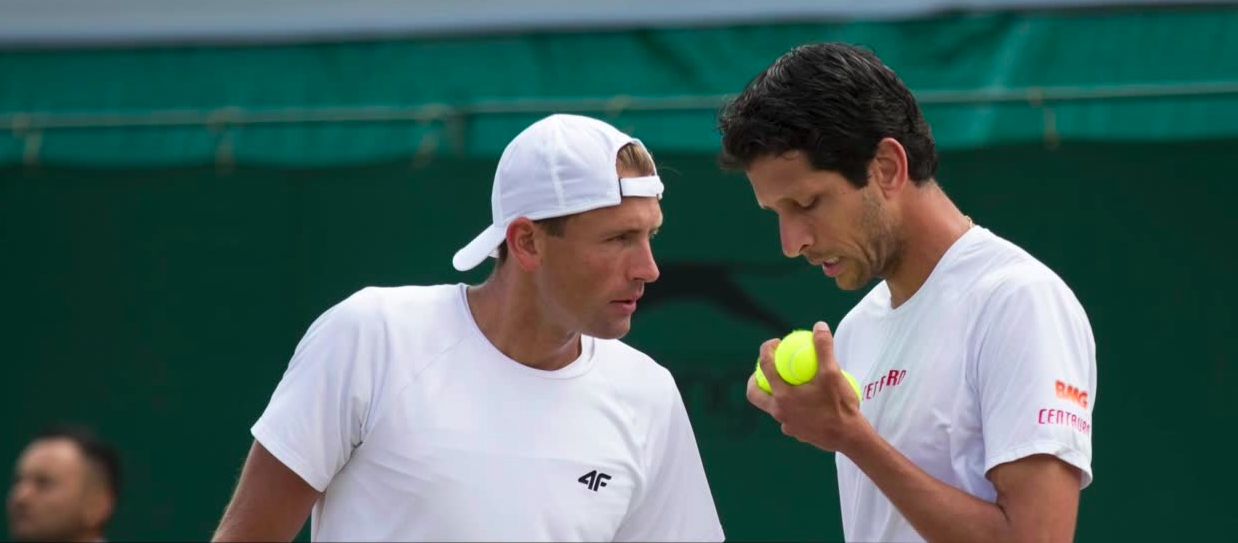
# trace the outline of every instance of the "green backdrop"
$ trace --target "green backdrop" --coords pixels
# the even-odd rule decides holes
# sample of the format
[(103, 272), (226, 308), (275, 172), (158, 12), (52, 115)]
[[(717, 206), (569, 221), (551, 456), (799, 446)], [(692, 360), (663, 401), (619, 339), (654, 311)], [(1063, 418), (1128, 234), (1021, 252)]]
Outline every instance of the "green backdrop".
[(839, 40), (872, 48), (919, 95), (942, 149), (959, 150), (1042, 141), (1155, 142), (1238, 137), (1238, 6), (1199, 8), (964, 14), (902, 21), (815, 23), (687, 29), (646, 29), (269, 46), (0, 51), (0, 129), (0, 164), (32, 163), (76, 167), (184, 167), (218, 162), (281, 167), (353, 166), (403, 160), (426, 154), (474, 158), (495, 158), (512, 135), (547, 111), (582, 111), (601, 116), (638, 135), (657, 152), (714, 154), (718, 141), (713, 121), (722, 96), (735, 93), (780, 55), (798, 44)]
[(303, 330), (320, 312), (362, 286), (479, 281), (486, 270), (460, 275), (449, 266), (452, 252), (488, 223), (490, 182), (498, 151), (522, 127), (550, 110), (582, 111), (611, 121), (650, 143), (667, 183), (664, 231), (655, 246), (664, 275), (648, 291), (629, 341), (672, 369), (687, 401), (725, 528), (732, 539), (837, 539), (841, 536), (832, 457), (787, 439), (743, 398), (743, 385), (761, 341), (820, 319), (836, 324), (859, 294), (840, 292), (815, 269), (781, 258), (774, 215), (758, 211), (744, 177), (717, 171), (716, 107), (789, 47), (809, 41), (843, 40), (870, 46), (900, 73), (921, 99), (943, 151), (941, 180), (948, 193), (979, 223), (1020, 244), (1060, 273), (1089, 311), (1098, 347), (1099, 386), (1094, 396), (1095, 484), (1082, 494), (1080, 540), (1230, 539), (1238, 529), (1230, 498), (1238, 479), (1226, 435), (1238, 417), (1234, 341), (1236, 190), (1229, 161), (1238, 154), (1238, 8), (1212, 6), (1177, 10), (1084, 10), (950, 15), (922, 20), (561, 33), (272, 46), (0, 51), (0, 466), (10, 466), (31, 434), (55, 420), (87, 423), (121, 446), (127, 484), (112, 539), (200, 539), (208, 537), (225, 505), (250, 439), (246, 430), (262, 410)]
[[(479, 280), (483, 269), (462, 277), (450, 268), (450, 254), (487, 222), (491, 161), (443, 159), (414, 167), (404, 163), (327, 170), (211, 169), (96, 171), (12, 168), (0, 171), (0, 281), (5, 299), (0, 462), (10, 466), (25, 438), (51, 420), (89, 422), (120, 445), (125, 456), (127, 490), (112, 536), (117, 539), (206, 538), (222, 510), (249, 442), (247, 429), (265, 405), (301, 332), (319, 312), (362, 286)], [(1238, 417), (1234, 396), (1233, 283), (1234, 184), (1216, 158), (1238, 154), (1238, 141), (1162, 145), (1084, 145), (1004, 147), (944, 154), (941, 178), (945, 188), (977, 222), (1017, 242), (1061, 273), (1087, 308), (1097, 339), (1100, 382), (1095, 398), (1095, 484), (1083, 493), (1080, 540), (1221, 539), (1238, 530), (1238, 518), (1229, 513), (1229, 491), (1238, 483), (1223, 433)], [(671, 368), (685, 394), (725, 528), (732, 539), (836, 539), (841, 536), (831, 456), (787, 439), (743, 399), (743, 385), (759, 343), (789, 325), (838, 320), (857, 296), (840, 292), (813, 268), (780, 257), (774, 216), (756, 209), (744, 177), (719, 173), (708, 156), (660, 156), (667, 182), (664, 231), (656, 243), (664, 280), (652, 285), (629, 340)]]

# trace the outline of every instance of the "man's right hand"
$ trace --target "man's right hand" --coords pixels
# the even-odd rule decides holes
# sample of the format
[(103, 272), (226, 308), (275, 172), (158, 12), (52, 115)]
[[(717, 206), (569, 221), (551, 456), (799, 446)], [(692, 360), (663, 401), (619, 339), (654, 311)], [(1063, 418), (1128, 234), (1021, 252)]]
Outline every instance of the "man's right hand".
[(778, 377), (773, 355), (780, 340), (772, 339), (762, 344), (759, 360), (762, 371), (768, 378), (772, 392), (768, 394), (757, 388), (754, 378), (750, 378), (747, 388), (747, 397), (751, 403), (779, 422), (785, 434), (826, 451), (847, 454), (849, 446), (864, 439), (880, 438), (860, 411), (859, 400), (849, 383), (843, 375), (835, 357), (832, 333), (826, 323), (817, 323), (813, 330), (814, 347), (818, 357), (818, 374), (809, 382), (796, 386), (788, 384)]

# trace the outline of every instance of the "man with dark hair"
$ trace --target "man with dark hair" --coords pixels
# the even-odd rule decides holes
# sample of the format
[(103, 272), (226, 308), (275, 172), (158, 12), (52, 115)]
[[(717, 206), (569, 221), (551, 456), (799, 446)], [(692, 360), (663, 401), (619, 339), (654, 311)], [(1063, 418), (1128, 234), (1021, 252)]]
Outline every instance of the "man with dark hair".
[(17, 463), (14, 483), (9, 493), (7, 508), (10, 536), (16, 541), (103, 541), (105, 528), (116, 511), (120, 487), (120, 464), (117, 452), (86, 429), (72, 427), (50, 429), (40, 434), (26, 447)]
[[(1075, 529), (1080, 491), (1092, 481), (1091, 417), (1096, 397), (1095, 345), (1087, 316), (1069, 287), (1051, 270), (1018, 247), (974, 223), (959, 210), (936, 182), (937, 155), (931, 133), (912, 94), (889, 68), (870, 52), (842, 44), (817, 44), (791, 50), (760, 75), (721, 113), (722, 165), (746, 172), (760, 207), (777, 213), (784, 255), (804, 258), (846, 290), (860, 289), (875, 279), (882, 279), (839, 323), (836, 337), (823, 322), (813, 328), (820, 369), (816, 379), (797, 387), (771, 377), (772, 395), (759, 390), (750, 378), (748, 400), (780, 422), (784, 433), (836, 455), (844, 534), (850, 541), (950, 541), (1071, 540)], [(771, 356), (779, 341), (770, 339), (761, 346), (760, 363), (765, 376), (777, 375)], [(840, 371), (852, 373), (862, 385), (859, 399)]]

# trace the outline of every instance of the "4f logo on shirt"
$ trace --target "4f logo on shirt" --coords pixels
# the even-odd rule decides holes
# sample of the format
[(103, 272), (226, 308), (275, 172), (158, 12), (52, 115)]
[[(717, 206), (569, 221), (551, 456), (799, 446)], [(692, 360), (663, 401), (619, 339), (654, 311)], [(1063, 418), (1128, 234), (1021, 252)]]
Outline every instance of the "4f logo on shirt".
[(578, 482), (583, 484), (592, 491), (598, 491), (599, 487), (603, 487), (607, 486), (606, 480), (613, 478), (610, 475), (594, 470), (578, 478)]

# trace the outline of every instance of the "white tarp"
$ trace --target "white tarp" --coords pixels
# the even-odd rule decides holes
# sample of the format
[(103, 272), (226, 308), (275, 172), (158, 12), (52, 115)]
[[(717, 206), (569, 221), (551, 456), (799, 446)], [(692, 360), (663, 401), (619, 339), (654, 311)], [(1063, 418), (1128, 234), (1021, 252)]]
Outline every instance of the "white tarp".
[(1172, 5), (1228, 2), (1160, 0), (633, 0), (604, 1), (562, 0), (121, 0), (0, 0), (0, 47), (118, 46), (152, 44), (294, 42), (563, 30), (610, 29), (641, 27), (742, 25), (800, 21), (918, 18), (950, 11)]

